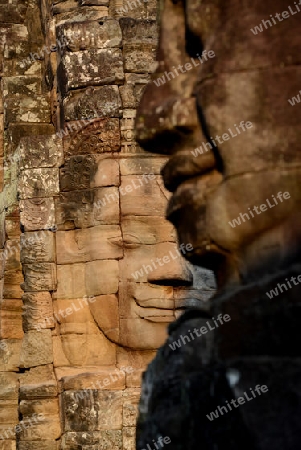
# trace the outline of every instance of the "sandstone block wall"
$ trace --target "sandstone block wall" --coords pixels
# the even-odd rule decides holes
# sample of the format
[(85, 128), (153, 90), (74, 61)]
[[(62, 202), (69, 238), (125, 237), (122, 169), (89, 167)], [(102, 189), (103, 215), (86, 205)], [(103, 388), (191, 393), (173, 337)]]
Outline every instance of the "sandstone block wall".
[(103, 0), (57, 1), (15, 0), (0, 5), (1, 52), (0, 141), (0, 279), (1, 286), (0, 315), (0, 450), (49, 450), (134, 449), (136, 414), (140, 390), (141, 373), (165, 339), (167, 326), (185, 306), (207, 301), (215, 288), (211, 274), (189, 266), (177, 252), (175, 232), (164, 216), (168, 196), (160, 177), (160, 169), (166, 158), (145, 154), (135, 141), (134, 128), (136, 108), (143, 90), (155, 65), (154, 60), (157, 43), (157, 5), (155, 0), (141, 1)]

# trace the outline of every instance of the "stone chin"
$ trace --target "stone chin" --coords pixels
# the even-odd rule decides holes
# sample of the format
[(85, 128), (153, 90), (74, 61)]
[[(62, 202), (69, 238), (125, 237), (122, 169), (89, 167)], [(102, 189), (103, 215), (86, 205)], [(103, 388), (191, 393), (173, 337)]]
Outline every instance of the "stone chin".
[[(157, 350), (162, 345), (163, 345), (167, 337), (167, 325), (176, 318), (169, 316), (167, 317), (154, 317), (154, 322), (151, 317), (149, 320), (141, 318), (120, 319), (120, 332), (118, 338), (114, 342), (120, 346), (137, 350)], [(110, 339), (110, 336), (104, 330), (104, 334)]]

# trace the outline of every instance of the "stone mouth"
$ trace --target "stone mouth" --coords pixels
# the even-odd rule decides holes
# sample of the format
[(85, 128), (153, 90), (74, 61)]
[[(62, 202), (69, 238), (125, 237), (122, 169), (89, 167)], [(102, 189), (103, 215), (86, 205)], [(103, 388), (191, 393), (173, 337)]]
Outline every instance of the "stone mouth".
[(179, 313), (183, 312), (189, 308), (196, 308), (200, 307), (200, 301), (195, 298), (188, 298), (182, 300), (176, 307), (174, 299), (150, 299), (141, 301), (134, 299), (138, 307), (136, 313), (141, 319), (148, 320), (152, 322), (160, 322), (169, 323), (175, 320)]
[(145, 300), (140, 300), (136, 298), (135, 297), (135, 302), (136, 302), (138, 306), (148, 309), (148, 308), (152, 309), (153, 308), (164, 310), (174, 310), (174, 299), (160, 299), (152, 298)]
[(173, 315), (174, 316), (148, 316), (144, 318), (146, 320), (153, 323), (170, 323), (175, 321), (176, 319), (177, 318)]

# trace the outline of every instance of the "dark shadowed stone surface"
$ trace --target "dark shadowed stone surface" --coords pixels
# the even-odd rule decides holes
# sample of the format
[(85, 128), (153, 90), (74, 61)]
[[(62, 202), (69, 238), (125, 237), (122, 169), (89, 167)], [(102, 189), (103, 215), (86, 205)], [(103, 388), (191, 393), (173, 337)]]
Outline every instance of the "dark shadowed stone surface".
[[(231, 320), (205, 335), (196, 338), (172, 351), (170, 345), (194, 329), (204, 326), (208, 319), (205, 312), (194, 310), (187, 312), (169, 328), (169, 337), (144, 375), (137, 432), (137, 450), (141, 450), (160, 436), (169, 436), (171, 440), (168, 448), (175, 450), (207, 450), (248, 449), (265, 450), (300, 449), (301, 431), (299, 424), (301, 409), (301, 362), (298, 341), (300, 325), (300, 301), (301, 287), (296, 285), (271, 300), (265, 293), (301, 273), (301, 266), (297, 265), (288, 270), (266, 278), (260, 282), (238, 288), (234, 291), (221, 292), (213, 299), (212, 316), (216, 318), (219, 313), (230, 315)], [(243, 396), (245, 391), (251, 400), (211, 421), (206, 416), (228, 401)], [(250, 392), (257, 385), (267, 385), (268, 391), (253, 398)]]

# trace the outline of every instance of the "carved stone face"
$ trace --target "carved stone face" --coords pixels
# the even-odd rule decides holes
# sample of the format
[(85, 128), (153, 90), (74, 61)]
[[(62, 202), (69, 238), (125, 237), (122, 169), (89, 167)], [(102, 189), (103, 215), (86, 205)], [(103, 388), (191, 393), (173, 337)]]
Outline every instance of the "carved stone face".
[[(109, 339), (123, 346), (136, 349), (157, 349), (166, 339), (167, 324), (175, 320), (183, 307), (199, 301), (200, 294), (192, 288), (197, 288), (196, 281), (201, 279), (198, 273), (193, 274), (193, 268), (186, 262), (177, 248), (174, 229), (164, 218), (163, 214), (166, 207), (166, 193), (159, 175), (152, 175), (152, 179), (142, 175), (125, 175), (121, 177), (120, 196), (121, 224), (121, 236), (111, 239), (110, 243), (123, 250), (123, 256), (119, 261), (119, 288), (118, 292), (119, 304), (113, 315), (119, 317), (118, 331), (116, 320), (112, 315), (97, 304), (91, 305), (91, 310), (99, 327)], [(139, 167), (139, 160), (129, 163), (133, 167)], [(207, 290), (213, 287), (208, 283)], [(203, 279), (203, 287), (207, 281)], [(111, 316), (112, 320), (108, 321)]]
[[(295, 15), (282, 24), (284, 32), (273, 35), (271, 27), (256, 37), (250, 30), (273, 10), (275, 3), (239, 5), (233, 0), (222, 7), (216, 1), (187, 0), (183, 3), (165, 0), (162, 11), (157, 70), (146, 89), (138, 110), (136, 125), (138, 142), (147, 150), (172, 155), (163, 170), (164, 185), (174, 193), (167, 210), (167, 216), (177, 229), (180, 242), (190, 242), (194, 249), (188, 257), (193, 261), (211, 268), (216, 272), (232, 270), (247, 258), (257, 261), (280, 252), (281, 246), (293, 246), (292, 232), (285, 235), (282, 224), (290, 220), (290, 231), (301, 195), (298, 185), (301, 152), (291, 150), (298, 148), (300, 113), (287, 102), (300, 90), (299, 71), (290, 64), (298, 59), (297, 42), (294, 36), (294, 27), (298, 23)], [(269, 47), (273, 41), (273, 48), (283, 48), (282, 33), (290, 49), (289, 57)], [(290, 198), (270, 208), (267, 199), (273, 206), (278, 192), (290, 194)], [(237, 227), (229, 224), (241, 214), (248, 213)], [(256, 213), (252, 207), (267, 204), (267, 210)], [(235, 23), (224, 19), (238, 14), (239, 18)], [(205, 48), (206, 53), (201, 62), (199, 56)], [(199, 148), (203, 149), (194, 157), (194, 151)], [(287, 63), (287, 68), (281, 70), (280, 66)]]
[[(56, 364), (62, 366), (67, 364), (82, 365), (114, 364), (118, 345), (136, 350), (154, 350), (164, 343), (167, 333), (167, 325), (174, 320), (184, 307), (197, 304), (211, 296), (214, 288), (212, 277), (188, 264), (177, 249), (174, 227), (164, 217), (169, 193), (165, 190), (159, 172), (166, 159), (139, 153), (129, 154), (124, 151), (114, 156), (102, 151), (103, 133), (106, 128), (105, 123), (99, 128), (93, 123), (82, 130), (65, 144), (65, 149), (70, 155), (60, 173), (60, 184), (63, 191), (55, 199), (55, 212), (58, 229), (56, 235), (57, 285), (55, 308), (60, 336), (55, 357)], [(99, 133), (99, 154), (92, 154), (94, 126)], [(81, 138), (92, 143), (85, 146), (86, 155), (72, 155), (73, 150), (81, 147)], [(85, 296), (94, 299), (88, 302), (83, 300)], [(78, 352), (79, 334), (82, 346)]]

